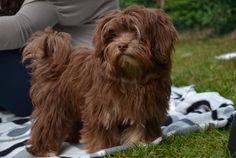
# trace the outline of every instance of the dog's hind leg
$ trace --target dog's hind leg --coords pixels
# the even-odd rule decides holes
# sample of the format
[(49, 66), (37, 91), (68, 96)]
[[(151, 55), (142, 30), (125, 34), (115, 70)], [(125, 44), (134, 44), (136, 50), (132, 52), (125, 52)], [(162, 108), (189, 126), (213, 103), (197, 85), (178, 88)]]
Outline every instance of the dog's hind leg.
[(47, 106), (41, 107), (33, 112), (33, 116), (34, 118), (32, 121), (31, 137), (29, 141), (28, 142), (27, 151), (31, 153), (32, 155), (37, 156), (54, 156), (58, 154), (63, 141), (64, 141), (69, 132), (70, 122), (67, 115), (66, 114), (64, 108), (57, 106), (49, 105)]

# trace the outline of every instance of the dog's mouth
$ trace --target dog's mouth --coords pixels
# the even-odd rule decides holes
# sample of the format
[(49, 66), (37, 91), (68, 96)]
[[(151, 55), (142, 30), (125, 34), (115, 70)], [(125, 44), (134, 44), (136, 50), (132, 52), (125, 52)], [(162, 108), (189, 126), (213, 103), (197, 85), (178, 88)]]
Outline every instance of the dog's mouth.
[(144, 72), (144, 67), (141, 61), (140, 61), (132, 56), (126, 54), (122, 54), (124, 55), (119, 56), (118, 60), (117, 65), (119, 69), (119, 75), (124, 78), (131, 79), (137, 79), (141, 78)]

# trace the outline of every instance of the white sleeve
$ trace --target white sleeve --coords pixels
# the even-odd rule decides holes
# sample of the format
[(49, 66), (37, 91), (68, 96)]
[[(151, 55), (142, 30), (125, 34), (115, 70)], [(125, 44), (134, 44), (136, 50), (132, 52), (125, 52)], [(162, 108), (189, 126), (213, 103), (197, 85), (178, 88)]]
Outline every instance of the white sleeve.
[(54, 26), (58, 21), (57, 11), (56, 9), (50, 2), (46, 1), (36, 1), (30, 3), (24, 4), (17, 14), (13, 16), (4, 16), (0, 17), (0, 50), (4, 50), (15, 49), (20, 48), (27, 40), (31, 35), (34, 32), (39, 30), (43, 30), (45, 27), (50, 26)]

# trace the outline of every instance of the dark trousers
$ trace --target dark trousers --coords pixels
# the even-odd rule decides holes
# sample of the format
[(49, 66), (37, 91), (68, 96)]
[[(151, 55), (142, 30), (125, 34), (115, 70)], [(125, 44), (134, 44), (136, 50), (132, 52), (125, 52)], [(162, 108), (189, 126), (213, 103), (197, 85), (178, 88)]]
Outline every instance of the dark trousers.
[(24, 66), (21, 62), (21, 55), (19, 51), (20, 50), (12, 50), (8, 51), (0, 51), (0, 107), (18, 116), (29, 116), (32, 110), (32, 106), (31, 101), (29, 95), (30, 80), (30, 76)]

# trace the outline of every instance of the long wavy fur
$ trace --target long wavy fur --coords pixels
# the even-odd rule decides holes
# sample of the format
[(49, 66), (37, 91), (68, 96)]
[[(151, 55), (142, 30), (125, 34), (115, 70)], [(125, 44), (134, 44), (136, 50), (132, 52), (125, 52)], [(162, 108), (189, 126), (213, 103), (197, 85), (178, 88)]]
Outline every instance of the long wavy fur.
[[(31, 138), (28, 143), (28, 151), (34, 155), (39, 156), (51, 156), (59, 153), (62, 142), (68, 140), (83, 143), (87, 152), (94, 152), (104, 148), (115, 146), (120, 144), (143, 143), (147, 143), (152, 141), (161, 136), (161, 131), (160, 126), (165, 121), (167, 112), (170, 93), (171, 80), (170, 76), (171, 70), (171, 55), (177, 36), (175, 29), (169, 17), (163, 12), (159, 10), (146, 8), (138, 6), (133, 6), (121, 11), (113, 11), (102, 17), (98, 23), (94, 37), (94, 50), (86, 48), (72, 47), (70, 40), (70, 36), (66, 33), (53, 31), (50, 27), (46, 31), (35, 33), (26, 45), (23, 51), (23, 61), (29, 61), (32, 63), (27, 67), (31, 70), (32, 76), (32, 84), (30, 93), (34, 107), (32, 118), (33, 125)], [(126, 45), (125, 50), (120, 46)]]

